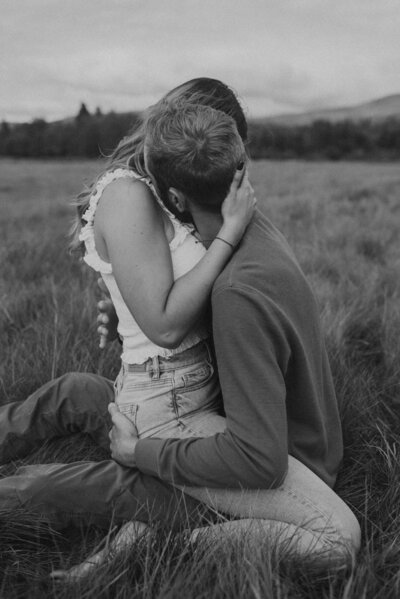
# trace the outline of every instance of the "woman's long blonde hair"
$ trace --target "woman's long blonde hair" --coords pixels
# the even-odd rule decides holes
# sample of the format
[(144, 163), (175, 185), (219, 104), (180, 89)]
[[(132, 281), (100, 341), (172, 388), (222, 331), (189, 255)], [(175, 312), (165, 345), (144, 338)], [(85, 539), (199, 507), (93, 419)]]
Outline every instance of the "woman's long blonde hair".
[(234, 91), (224, 83), (215, 79), (203, 77), (194, 79), (184, 83), (170, 91), (157, 103), (144, 111), (139, 122), (131, 132), (121, 140), (113, 152), (108, 158), (105, 167), (98, 177), (88, 186), (84, 188), (74, 201), (74, 204), (77, 208), (77, 214), (71, 229), (71, 242), (70, 246), (72, 251), (83, 250), (83, 245), (78, 238), (82, 227), (86, 223), (82, 219), (98, 181), (105, 173), (122, 167), (133, 170), (142, 177), (148, 177), (144, 163), (144, 145), (147, 120), (166, 105), (180, 106), (178, 104), (196, 104), (213, 108), (221, 111), (233, 118), (243, 142), (247, 142), (247, 124), (244, 112)]

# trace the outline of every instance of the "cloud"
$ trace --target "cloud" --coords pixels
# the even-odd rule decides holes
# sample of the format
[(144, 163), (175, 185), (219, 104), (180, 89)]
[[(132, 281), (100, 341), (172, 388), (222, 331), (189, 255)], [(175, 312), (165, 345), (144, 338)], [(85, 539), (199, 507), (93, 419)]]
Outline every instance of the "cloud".
[(2, 0), (2, 30), (0, 38), (2, 96), (0, 100), (0, 117), (20, 114), (53, 118), (74, 113), (82, 100), (106, 110), (140, 109), (186, 79), (202, 75), (217, 77), (232, 85), (244, 99), (252, 114), (288, 110), (298, 111), (321, 106), (353, 103), (400, 90), (399, 72), (400, 46), (397, 41), (400, 28), (400, 12), (397, 0), (378, 2), (374, 0), (339, 0), (329, 3), (318, 0), (218, 0), (83, 0)]

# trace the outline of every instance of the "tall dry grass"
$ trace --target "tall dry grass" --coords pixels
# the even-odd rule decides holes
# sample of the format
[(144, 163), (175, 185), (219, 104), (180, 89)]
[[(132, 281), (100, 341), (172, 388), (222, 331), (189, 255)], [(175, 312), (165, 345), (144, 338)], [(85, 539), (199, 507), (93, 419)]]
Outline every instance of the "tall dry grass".
[[(390, 599), (400, 597), (400, 174), (397, 164), (261, 162), (252, 165), (252, 176), (261, 207), (287, 236), (312, 284), (318, 298), (343, 421), (346, 454), (337, 485), (338, 492), (355, 510), (363, 530), (363, 546), (354, 568), (346, 572), (315, 573), (307, 564), (293, 564), (267, 543), (254, 546), (247, 538), (235, 542), (222, 539), (218, 548), (190, 547), (184, 538), (160, 529), (153, 542), (142, 542), (84, 583), (67, 588), (53, 584), (47, 575), (52, 567), (65, 567), (85, 557), (101, 540), (102, 532), (94, 529), (52, 533), (28, 514), (20, 513), (0, 525), (0, 597), (88, 597), (282, 598)], [(9, 161), (0, 161), (0, 342), (0, 393), (2, 402), (22, 399), (47, 379), (71, 370), (90, 370), (113, 378), (118, 366), (118, 348), (98, 349), (95, 328), (96, 277), (68, 254), (66, 234), (73, 211), (66, 201), (101, 167), (100, 163)], [(29, 462), (72, 460), (88, 456), (94, 459), (101, 456), (86, 438), (52, 442), (27, 458)], [(3, 475), (12, 473), (15, 464), (2, 469)]]

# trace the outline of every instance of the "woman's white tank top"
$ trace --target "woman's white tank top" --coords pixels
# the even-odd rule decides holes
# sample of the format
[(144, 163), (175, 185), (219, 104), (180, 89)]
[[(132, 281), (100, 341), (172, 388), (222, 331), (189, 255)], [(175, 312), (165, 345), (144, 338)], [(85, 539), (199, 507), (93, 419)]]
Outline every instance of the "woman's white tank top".
[(208, 336), (208, 331), (204, 322), (198, 322), (177, 348), (171, 349), (162, 348), (153, 343), (140, 328), (123, 300), (112, 272), (112, 265), (101, 259), (95, 248), (94, 227), (94, 221), (97, 205), (106, 186), (117, 179), (124, 177), (128, 177), (141, 180), (149, 186), (156, 200), (168, 216), (173, 225), (175, 236), (169, 244), (173, 268), (174, 280), (185, 274), (196, 265), (206, 251), (203, 245), (193, 235), (194, 230), (193, 226), (182, 223), (167, 209), (158, 197), (150, 180), (139, 176), (136, 172), (122, 167), (104, 174), (99, 180), (90, 199), (88, 207), (82, 218), (88, 223), (82, 228), (79, 238), (85, 245), (86, 252), (84, 258), (87, 264), (100, 273), (109, 291), (119, 319), (118, 332), (123, 341), (123, 352), (121, 357), (124, 362), (130, 364), (139, 364), (157, 355), (166, 358), (179, 353), (193, 346)]

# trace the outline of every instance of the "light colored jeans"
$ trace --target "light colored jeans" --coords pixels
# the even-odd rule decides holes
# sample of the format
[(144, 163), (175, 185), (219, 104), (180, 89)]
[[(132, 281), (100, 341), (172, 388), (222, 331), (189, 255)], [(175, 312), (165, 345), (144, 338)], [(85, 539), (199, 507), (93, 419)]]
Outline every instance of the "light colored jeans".
[[(295, 554), (306, 554), (318, 555), (320, 560), (341, 561), (344, 553), (351, 554), (360, 544), (360, 529), (354, 514), (335, 492), (308, 468), (293, 457), (289, 455), (288, 470), (284, 483), (276, 490), (244, 490), (179, 487), (187, 494), (205, 503), (217, 511), (242, 520), (217, 526), (215, 530), (218, 535), (224, 530), (230, 534), (248, 527), (250, 519), (257, 519), (257, 530), (266, 537), (277, 539)], [(116, 402), (121, 412), (128, 416), (137, 428), (139, 437), (182, 438), (195, 436), (206, 437), (225, 430), (226, 420), (218, 413), (220, 393), (207, 345), (203, 343), (172, 360), (155, 359), (149, 360), (145, 368), (136, 369), (124, 364), (116, 382)]]
[[(296, 556), (309, 556), (322, 566), (348, 564), (360, 546), (360, 527), (351, 510), (325, 483), (301, 463), (290, 456), (287, 476), (282, 486), (273, 490), (248, 490), (185, 488), (188, 508), (176, 502), (174, 494), (169, 486), (132, 468), (124, 468), (112, 460), (26, 466), (19, 469), (16, 475), (0, 479), (0, 509), (26, 508), (48, 520), (56, 527), (68, 526), (71, 522), (93, 522), (106, 527), (112, 522), (122, 523), (130, 519), (148, 521), (149, 513), (155, 518), (164, 518), (171, 526), (176, 515), (190, 514), (195, 498), (240, 519), (197, 530), (195, 534), (206, 531), (209, 537), (225, 533), (235, 535), (255, 526), (260, 533), (259, 542), (265, 542), (288, 548)], [(108, 448), (108, 431), (110, 424), (106, 406), (114, 399), (113, 384), (101, 377), (89, 374), (71, 374), (50, 382), (24, 401), (0, 406), (0, 460), (6, 461), (21, 456), (44, 440), (74, 432), (86, 432), (104, 448)], [(196, 415), (192, 414), (183, 418), (183, 424), (196, 433)], [(208, 415), (201, 423), (202, 431), (211, 419)], [(224, 425), (224, 420), (218, 417), (219, 431)]]
[(192, 348), (167, 359), (156, 356), (141, 365), (123, 364), (115, 383), (115, 401), (120, 412), (129, 418), (135, 426), (139, 437), (178, 438), (198, 436), (202, 437), (211, 435), (225, 427), (225, 420), (219, 414), (222, 407), (219, 383), (213, 364), (210, 350), (207, 343), (203, 341)]
[(283, 548), (293, 556), (308, 556), (314, 560), (314, 565), (320, 567), (341, 565), (351, 563), (360, 546), (361, 535), (359, 523), (351, 510), (337, 494), (309, 469), (290, 455), (287, 475), (280, 488), (268, 490), (221, 490), (183, 487), (184, 492), (216, 509), (240, 519), (223, 524), (208, 527), (207, 534), (219, 535), (223, 534), (232, 535), (247, 532), (260, 541), (269, 539), (271, 543)]

